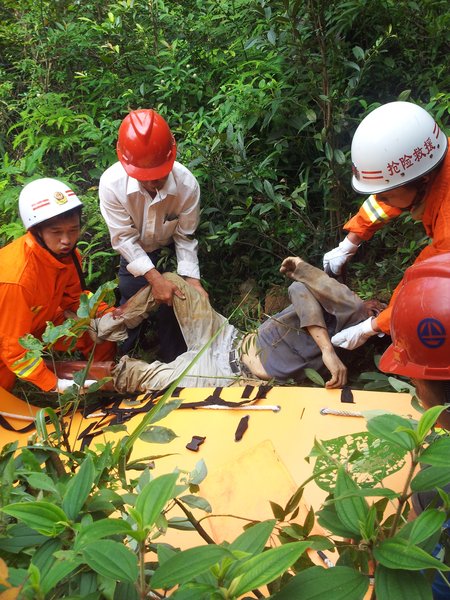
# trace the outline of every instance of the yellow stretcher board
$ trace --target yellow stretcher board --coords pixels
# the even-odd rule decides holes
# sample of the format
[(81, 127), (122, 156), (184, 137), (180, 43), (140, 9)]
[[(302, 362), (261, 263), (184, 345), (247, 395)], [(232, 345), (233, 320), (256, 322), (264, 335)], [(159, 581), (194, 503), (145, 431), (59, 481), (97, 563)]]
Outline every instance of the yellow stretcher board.
[[(200, 489), (200, 494), (211, 503), (213, 515), (237, 515), (246, 519), (262, 520), (273, 517), (269, 500), (284, 506), (295, 490), (311, 475), (314, 461), (306, 462), (305, 458), (311, 450), (315, 438), (323, 440), (366, 430), (366, 419), (358, 416), (341, 416), (321, 413), (321, 408), (355, 413), (375, 409), (416, 418), (420, 416), (411, 406), (409, 394), (353, 390), (353, 403), (342, 403), (341, 391), (302, 387), (275, 387), (264, 389), (231, 387), (227, 388), (184, 388), (174, 394), (183, 400), (183, 404), (202, 401), (211, 396), (230, 402), (253, 400), (258, 394), (264, 397), (240, 408), (212, 409), (191, 408), (175, 410), (157, 424), (171, 429), (179, 436), (167, 444), (153, 444), (138, 440), (133, 447), (132, 459), (154, 455), (171, 454), (155, 461), (155, 475), (171, 472), (175, 467), (191, 472), (200, 458), (205, 461), (209, 473)], [(123, 437), (124, 433), (103, 432), (103, 428), (114, 420), (114, 416), (87, 418), (78, 413), (74, 417), (70, 435), (73, 441), (88, 428), (99, 434), (90, 440), (90, 447), (95, 448), (95, 444)], [(0, 388), (2, 423), (6, 422), (18, 431), (30, 423), (6, 415), (12, 413), (31, 418), (38, 410)], [(202, 522), (215, 541), (232, 540), (240, 534), (246, 521), (226, 516), (217, 516)], [(310, 506), (318, 510), (326, 494), (312, 482), (307, 487), (298, 522), (302, 522)], [(30, 432), (9, 431), (0, 426), (0, 445), (17, 440), (22, 445), (26, 445)], [(167, 542), (184, 547), (200, 542), (197, 535), (192, 543), (187, 532), (173, 532), (178, 535), (177, 542), (164, 538)], [(395, 490), (402, 489), (404, 476), (401, 471), (385, 479), (385, 485)], [(143, 419), (143, 414), (135, 414), (125, 423), (130, 434)], [(247, 416), (247, 426), (240, 441), (235, 441), (235, 434), (241, 419)], [(193, 436), (205, 437), (197, 452), (186, 448)], [(122, 403), (118, 409), (128, 409), (129, 405)], [(149, 401), (144, 399), (140, 407)]]

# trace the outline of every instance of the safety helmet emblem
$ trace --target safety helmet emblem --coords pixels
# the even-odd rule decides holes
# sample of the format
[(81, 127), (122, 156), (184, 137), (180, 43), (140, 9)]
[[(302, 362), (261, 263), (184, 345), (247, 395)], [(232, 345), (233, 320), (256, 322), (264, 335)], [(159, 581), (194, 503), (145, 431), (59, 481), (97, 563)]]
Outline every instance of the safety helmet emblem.
[(422, 344), (428, 348), (439, 348), (446, 342), (446, 331), (444, 325), (438, 319), (432, 318), (424, 318), (419, 323), (417, 327), (417, 332), (419, 340)]
[(54, 194), (54, 196), (55, 200), (58, 205), (62, 205), (68, 202), (68, 200), (67, 196), (60, 191), (56, 191)]

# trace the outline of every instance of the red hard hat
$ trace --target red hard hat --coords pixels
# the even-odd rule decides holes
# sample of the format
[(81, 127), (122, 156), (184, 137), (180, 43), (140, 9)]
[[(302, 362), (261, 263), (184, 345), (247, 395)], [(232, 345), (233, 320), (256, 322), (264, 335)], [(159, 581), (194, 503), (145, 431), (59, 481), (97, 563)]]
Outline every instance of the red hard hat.
[(117, 147), (117, 154), (120, 161), (128, 175), (140, 181), (149, 181), (159, 179), (168, 175), (172, 168), (176, 155), (176, 143), (167, 123), (164, 118), (152, 109), (141, 109), (129, 113), (122, 122), (119, 131)]
[(441, 380), (450, 379), (450, 253), (445, 253), (417, 263), (405, 271), (402, 287), (394, 303), (391, 320), (392, 344), (383, 355), (379, 365), (381, 370), (418, 379)]

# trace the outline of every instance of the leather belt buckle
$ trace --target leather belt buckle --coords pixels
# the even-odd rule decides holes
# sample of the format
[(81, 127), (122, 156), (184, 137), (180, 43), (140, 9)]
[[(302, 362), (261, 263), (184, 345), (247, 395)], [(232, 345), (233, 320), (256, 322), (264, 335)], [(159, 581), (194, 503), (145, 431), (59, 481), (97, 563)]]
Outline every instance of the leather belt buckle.
[(237, 375), (241, 375), (241, 370), (239, 354), (237, 350), (236, 349), (232, 349), (229, 353), (229, 361), (230, 367), (233, 373)]

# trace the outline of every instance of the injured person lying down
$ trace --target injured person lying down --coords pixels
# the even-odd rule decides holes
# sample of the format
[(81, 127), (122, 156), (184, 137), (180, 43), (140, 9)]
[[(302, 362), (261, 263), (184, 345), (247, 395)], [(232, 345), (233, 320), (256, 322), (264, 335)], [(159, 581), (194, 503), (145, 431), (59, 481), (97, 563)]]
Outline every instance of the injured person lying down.
[[(280, 384), (289, 381), (299, 382), (303, 379), (305, 367), (321, 372), (324, 368), (329, 371), (328, 388), (342, 387), (347, 382), (347, 370), (335, 351), (329, 338), (343, 329), (372, 319), (383, 306), (375, 301), (364, 302), (346, 286), (331, 278), (321, 270), (296, 257), (289, 257), (283, 261), (280, 271), (294, 281), (288, 289), (291, 305), (269, 318), (252, 333), (241, 332), (228, 322), (226, 318), (213, 310), (207, 298), (177, 275), (168, 272), (163, 275), (177, 285), (183, 293), (184, 298), (174, 297), (174, 311), (187, 345), (187, 351), (168, 364), (157, 361), (149, 363), (124, 356), (113, 369), (113, 379), (116, 390), (123, 392), (162, 391), (182, 375), (179, 385), (183, 387), (204, 387), (227, 386), (251, 380), (262, 380)], [(98, 338), (119, 341), (126, 338), (128, 329), (136, 328), (157, 306), (152, 295), (151, 286), (143, 288), (125, 304), (97, 320)]]

